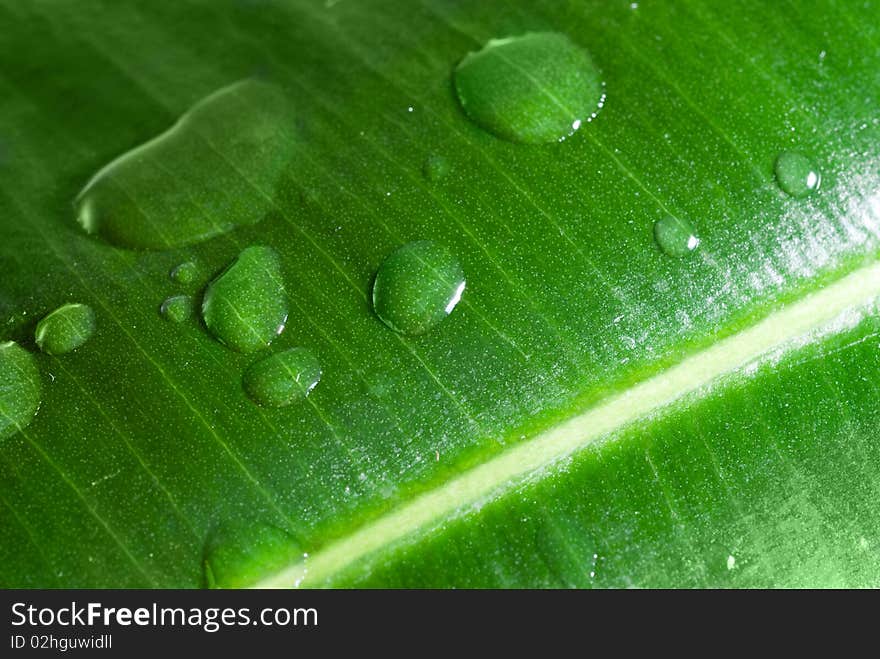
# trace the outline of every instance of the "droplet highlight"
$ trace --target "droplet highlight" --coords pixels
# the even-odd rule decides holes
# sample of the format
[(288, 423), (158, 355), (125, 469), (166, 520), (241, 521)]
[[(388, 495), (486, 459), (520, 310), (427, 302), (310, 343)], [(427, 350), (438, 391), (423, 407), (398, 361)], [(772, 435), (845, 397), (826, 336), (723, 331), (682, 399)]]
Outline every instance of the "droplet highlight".
[(172, 269), (169, 275), (171, 280), (179, 284), (186, 285), (193, 283), (198, 275), (198, 267), (194, 262), (188, 261), (180, 264)]
[(273, 191), (290, 159), (294, 141), (292, 112), (289, 102), (279, 88), (263, 82), (245, 80), (220, 89), (195, 105), (164, 133), (121, 156), (103, 168), (88, 182), (75, 201), (78, 222), (87, 233), (99, 235), (112, 244), (127, 248), (163, 249), (196, 243), (244, 225), (251, 225), (261, 220), (271, 207)]
[(802, 198), (818, 190), (821, 184), (821, 174), (810, 158), (801, 153), (793, 151), (783, 151), (777, 158), (775, 165), (775, 174), (778, 185), (785, 192), (794, 198)]
[(206, 327), (220, 342), (237, 351), (250, 352), (267, 346), (283, 331), (288, 313), (288, 308), (279, 259), (273, 249), (262, 246), (252, 246), (243, 250), (231, 265), (208, 285), (202, 304), (202, 314)]
[(6, 439), (28, 426), (39, 408), (41, 398), (39, 373), (33, 356), (13, 341), (0, 342), (0, 440)]
[(37, 324), (35, 332), (35, 340), (40, 349), (47, 354), (60, 355), (73, 351), (80, 347), (90, 339), (96, 330), (96, 320), (94, 312), (87, 304), (71, 303), (62, 306), (46, 316)]
[(243, 378), (243, 388), (251, 399), (259, 405), (274, 407), (282, 407), (305, 398), (317, 385), (321, 378), (322, 372), (320, 363), (312, 352), (304, 348), (294, 348), (267, 357), (251, 365), (245, 372)]
[(674, 257), (682, 257), (694, 251), (701, 242), (697, 235), (693, 226), (689, 221), (669, 215), (654, 223), (654, 236), (658, 245), (664, 253)]
[(466, 114), (478, 125), (497, 136), (510, 141), (538, 144), (563, 140), (595, 117), (605, 102), (604, 88), (599, 72), (588, 53), (564, 35), (551, 32), (538, 32), (515, 37), (490, 40), (483, 49), (468, 54), (457, 67), (454, 76), (454, 83), (459, 101)]
[(284, 530), (273, 525), (243, 521), (226, 523), (218, 527), (210, 534), (206, 543), (203, 561), (203, 573), (205, 585), (209, 588), (243, 588), (251, 586), (261, 579), (302, 558), (302, 550), (296, 539)]
[(466, 285), (465, 274), (458, 260), (447, 248), (430, 241), (417, 241), (400, 248), (389, 256), (380, 267), (375, 278), (373, 289), (373, 303), (376, 314), (391, 329), (406, 335), (420, 335), (433, 328), (451, 313), (460, 300)]
[(160, 307), (160, 313), (165, 320), (176, 323), (181, 323), (191, 318), (193, 313), (193, 302), (192, 298), (186, 295), (177, 295), (168, 297), (164, 300)]

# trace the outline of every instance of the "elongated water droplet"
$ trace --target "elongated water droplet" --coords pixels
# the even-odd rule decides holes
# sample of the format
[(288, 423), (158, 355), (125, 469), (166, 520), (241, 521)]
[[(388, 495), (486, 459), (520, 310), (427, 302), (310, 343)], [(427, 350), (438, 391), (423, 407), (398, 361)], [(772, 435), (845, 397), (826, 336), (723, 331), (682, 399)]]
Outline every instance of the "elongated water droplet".
[(400, 248), (389, 256), (379, 268), (373, 285), (373, 301), (375, 312), (388, 327), (404, 334), (419, 335), (431, 329), (451, 313), (459, 301), (465, 288), (465, 274), (458, 260), (444, 247), (430, 241), (417, 241)]
[(672, 216), (667, 216), (654, 223), (654, 234), (656, 241), (664, 253), (676, 257), (682, 257), (694, 251), (700, 245), (700, 240), (697, 236), (694, 227), (689, 221)]
[(171, 270), (170, 274), (170, 278), (177, 283), (185, 285), (193, 282), (196, 278), (198, 274), (198, 268), (196, 264), (190, 261), (180, 264)]
[(203, 563), (205, 585), (209, 588), (241, 588), (252, 586), (262, 578), (302, 558), (302, 550), (296, 539), (284, 530), (272, 525), (252, 522), (231, 522), (222, 525), (211, 533), (206, 544)]
[(173, 126), (164, 133), (114, 160), (95, 175), (80, 193), (75, 203), (79, 222), (88, 233), (97, 233), (110, 242), (123, 247), (161, 249), (195, 243), (228, 231), (238, 226), (254, 224), (262, 218), (272, 205), (272, 193), (290, 159), (294, 139), (292, 114), (288, 101), (277, 87), (252, 80), (244, 80), (220, 89), (195, 105)]
[(562, 34), (543, 32), (489, 41), (482, 50), (469, 53), (458, 66), (455, 73), (455, 86), (460, 103), (468, 116), (485, 130), (510, 141), (533, 143), (547, 143), (563, 139), (594, 118), (604, 104), (605, 97), (599, 73), (588, 53)]
[(819, 189), (821, 182), (821, 174), (810, 159), (802, 153), (790, 151), (784, 151), (777, 158), (775, 165), (775, 175), (780, 188), (792, 197), (799, 198), (804, 197)]
[(322, 374), (320, 363), (311, 351), (304, 348), (294, 348), (267, 357), (251, 365), (245, 372), (243, 378), (243, 387), (254, 402), (264, 406), (281, 407), (305, 398), (319, 382)]
[(172, 322), (179, 323), (184, 322), (192, 316), (193, 310), (193, 302), (192, 298), (186, 295), (175, 295), (165, 299), (160, 307), (160, 312), (163, 318)]
[(34, 357), (13, 341), (0, 342), (0, 440), (10, 437), (30, 423), (40, 405), (40, 380)]
[(35, 333), (35, 340), (40, 349), (48, 354), (59, 355), (72, 351), (78, 348), (91, 338), (96, 328), (96, 321), (94, 312), (91, 307), (83, 304), (73, 303), (63, 305), (42, 319), (37, 325)]
[(275, 337), (283, 331), (288, 313), (288, 308), (278, 255), (271, 248), (260, 246), (252, 246), (242, 251), (233, 263), (208, 286), (203, 300), (202, 311), (204, 322), (215, 337), (230, 348), (243, 352), (247, 352), (268, 346)]
[(450, 168), (449, 162), (445, 157), (438, 155), (432, 155), (427, 158), (423, 166), (423, 173), (426, 179), (432, 182), (437, 182), (444, 178), (448, 175)]

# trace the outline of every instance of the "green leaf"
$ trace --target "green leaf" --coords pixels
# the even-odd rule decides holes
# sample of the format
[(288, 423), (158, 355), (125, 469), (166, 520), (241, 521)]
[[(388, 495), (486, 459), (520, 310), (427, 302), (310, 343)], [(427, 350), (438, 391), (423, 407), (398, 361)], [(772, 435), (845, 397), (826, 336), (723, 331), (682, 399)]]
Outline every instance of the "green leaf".
[[(879, 586), (877, 383), (880, 379), (880, 265), (880, 9), (871, 3), (649, 2), (438, 2), (260, 0), (160, 3), (0, 1), (0, 320), (8, 346), (0, 357), (0, 586)], [(529, 121), (581, 115), (582, 89), (565, 87), (554, 112), (541, 113), (555, 76), (540, 67), (542, 47), (515, 55), (470, 115), (456, 92), (456, 69), (491, 40), (550, 33), (585, 53), (564, 60), (594, 65), (605, 85), (601, 110), (560, 143), (512, 142)], [(460, 265), (467, 284), (456, 307), (421, 335), (395, 333), (373, 313), (373, 283), (380, 266), (401, 246), (431, 240)], [(34, 336), (39, 320), (68, 303), (94, 310), (95, 333), (64, 355), (40, 351)], [(405, 263), (392, 273), (409, 301), (388, 307), (410, 322), (419, 290), (447, 293), (446, 258)], [(282, 407), (254, 404), (241, 383), (255, 363), (296, 348), (321, 381), (303, 397), (276, 379), (301, 374), (286, 358), (256, 369), (265, 400), (293, 400)], [(200, 310), (208, 285), (225, 271), (220, 321), (248, 351), (238, 352), (219, 342), (185, 299), (160, 313), (164, 300), (189, 295)], [(236, 258), (255, 245), (269, 248), (273, 265), (228, 282)], [(510, 106), (518, 124), (504, 136), (507, 114), (485, 115), (502, 92), (528, 95)], [(261, 299), (289, 315), (283, 332), (272, 340)], [(467, 81), (471, 96), (494, 79), (483, 69)], [(527, 142), (547, 141), (544, 125)]]

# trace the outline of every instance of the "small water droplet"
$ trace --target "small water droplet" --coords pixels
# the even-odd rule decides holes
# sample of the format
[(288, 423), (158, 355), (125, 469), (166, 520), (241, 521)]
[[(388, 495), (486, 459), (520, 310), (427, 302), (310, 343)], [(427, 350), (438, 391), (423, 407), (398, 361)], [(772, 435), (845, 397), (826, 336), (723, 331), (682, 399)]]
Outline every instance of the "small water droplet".
[(272, 205), (271, 195), (290, 159), (295, 139), (290, 104), (279, 88), (263, 82), (244, 80), (220, 89), (193, 106), (167, 131), (117, 158), (92, 177), (75, 201), (78, 222), (90, 234), (98, 234), (111, 243), (128, 248), (163, 249), (199, 242), (241, 226), (259, 222)]
[(821, 174), (810, 159), (802, 153), (791, 151), (784, 151), (777, 158), (775, 165), (775, 173), (776, 179), (781, 189), (792, 197), (799, 198), (804, 197), (819, 189), (821, 182)]
[(734, 556), (733, 555), (729, 555), (727, 559), (726, 564), (728, 570), (732, 570), (735, 568), (736, 564), (736, 560)]
[(388, 327), (403, 334), (418, 335), (427, 332), (450, 314), (460, 300), (466, 284), (464, 272), (458, 260), (444, 247), (430, 241), (418, 241), (407, 244), (391, 254), (379, 268), (373, 285), (373, 303), (376, 314)]
[(273, 407), (281, 407), (305, 398), (320, 381), (322, 373), (320, 363), (311, 351), (304, 348), (294, 348), (270, 356), (254, 363), (245, 372), (243, 378), (243, 387), (252, 400), (261, 405)]
[(198, 267), (194, 262), (188, 261), (180, 264), (171, 270), (169, 274), (170, 278), (175, 282), (184, 285), (192, 283), (196, 278), (198, 274)]
[(234, 350), (248, 352), (268, 346), (284, 329), (288, 313), (288, 308), (278, 256), (271, 248), (259, 246), (245, 248), (230, 266), (208, 285), (202, 305), (202, 313), (205, 324), (217, 339)]
[(564, 139), (593, 118), (604, 103), (603, 85), (598, 71), (587, 52), (561, 33), (541, 32), (514, 37), (490, 40), (483, 49), (468, 54), (456, 68), (454, 82), (459, 101), (467, 115), (481, 127), (501, 138), (516, 142), (547, 143)]
[(237, 521), (223, 524), (212, 531), (206, 543), (203, 562), (204, 583), (209, 588), (242, 588), (254, 585), (262, 578), (300, 559), (303, 550), (296, 539), (284, 530), (273, 525), (246, 521)]
[(13, 341), (0, 342), (0, 440), (10, 437), (30, 423), (40, 405), (40, 378), (33, 356)]
[(700, 245), (700, 240), (697, 236), (694, 227), (689, 221), (669, 215), (654, 223), (654, 233), (655, 239), (662, 251), (671, 256), (682, 257), (694, 251)]
[(425, 161), (422, 168), (423, 174), (427, 180), (435, 183), (446, 177), (450, 170), (450, 163), (446, 158), (440, 155), (430, 155)]
[(93, 309), (85, 304), (71, 303), (62, 306), (46, 316), (37, 324), (35, 334), (35, 341), (43, 352), (54, 355), (61, 355), (72, 351), (78, 348), (91, 338), (96, 328), (96, 319)]
[(164, 300), (160, 308), (160, 312), (163, 318), (172, 322), (179, 323), (185, 322), (192, 316), (193, 310), (193, 302), (192, 298), (186, 295), (176, 295), (168, 297)]

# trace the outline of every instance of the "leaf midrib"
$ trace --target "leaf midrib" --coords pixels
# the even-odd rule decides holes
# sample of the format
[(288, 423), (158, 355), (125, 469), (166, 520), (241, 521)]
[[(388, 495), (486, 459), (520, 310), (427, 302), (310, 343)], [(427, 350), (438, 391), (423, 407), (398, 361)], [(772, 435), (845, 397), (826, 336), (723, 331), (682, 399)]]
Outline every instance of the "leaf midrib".
[(880, 295), (880, 263), (871, 263), (772, 313), (744, 330), (725, 338), (655, 375), (592, 406), (404, 504), (323, 547), (304, 561), (297, 562), (255, 584), (256, 588), (276, 588), (321, 585), (342, 569), (392, 544), (416, 538), (466, 506), (501, 496), (530, 476), (640, 419), (651, 415), (690, 394), (718, 383), (723, 378), (767, 354), (790, 346), (798, 339), (820, 331), (845, 312), (864, 306)]

